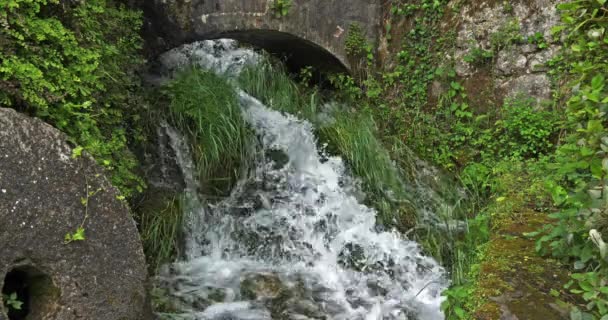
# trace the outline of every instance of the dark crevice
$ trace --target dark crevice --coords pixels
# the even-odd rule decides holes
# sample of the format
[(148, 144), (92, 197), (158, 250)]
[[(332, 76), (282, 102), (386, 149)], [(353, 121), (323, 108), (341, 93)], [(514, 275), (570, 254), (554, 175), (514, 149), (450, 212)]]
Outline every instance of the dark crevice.
[(9, 271), (4, 278), (4, 285), (2, 289), (3, 297), (8, 297), (16, 295), (16, 301), (21, 303), (18, 307), (10, 304), (4, 299), (5, 308), (9, 320), (23, 320), (33, 318), (40, 314), (52, 314), (51, 309), (55, 307), (59, 295), (59, 291), (54, 285), (51, 278), (33, 266), (19, 266)]

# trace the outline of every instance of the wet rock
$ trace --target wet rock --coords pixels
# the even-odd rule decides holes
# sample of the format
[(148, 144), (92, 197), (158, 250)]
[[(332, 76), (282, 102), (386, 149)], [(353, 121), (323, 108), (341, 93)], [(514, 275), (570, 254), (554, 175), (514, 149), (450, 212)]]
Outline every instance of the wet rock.
[(273, 162), (273, 168), (278, 170), (279, 169), (284, 167), (288, 164), (289, 160), (288, 156), (284, 151), (280, 150), (273, 149), (268, 151), (267, 150), (266, 155), (269, 160)]
[(283, 284), (276, 274), (265, 273), (247, 274), (241, 281), (241, 294), (244, 299), (255, 300), (273, 299), (278, 297), (283, 289)]
[(367, 261), (364, 248), (361, 245), (352, 243), (347, 243), (339, 254), (339, 263), (344, 267), (350, 268), (358, 271), (362, 271), (367, 265)]
[(289, 304), (290, 306), (288, 312), (293, 317), (301, 317), (303, 316), (309, 319), (326, 319), (324, 313), (318, 305), (311, 301), (307, 300), (300, 300), (292, 299)]
[[(125, 203), (117, 199), (118, 192), (105, 177), (102, 169), (86, 153), (76, 159), (71, 158), (72, 149), (66, 142), (66, 136), (42, 121), (24, 116), (11, 109), (0, 108), (0, 287), (5, 291), (17, 292), (24, 305), (22, 313), (29, 319), (101, 319), (151, 319), (147, 304), (145, 283), (147, 278), (143, 251), (135, 224)], [(84, 229), (85, 240), (64, 244), (64, 236), (77, 230), (81, 225)], [(7, 319), (7, 310), (0, 301), (0, 319)]]

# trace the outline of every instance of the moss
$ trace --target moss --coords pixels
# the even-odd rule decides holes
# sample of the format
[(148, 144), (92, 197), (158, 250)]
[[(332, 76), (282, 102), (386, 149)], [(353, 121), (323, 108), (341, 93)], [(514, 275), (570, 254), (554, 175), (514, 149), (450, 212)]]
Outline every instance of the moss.
[(192, 13), (192, 9), (190, 1), (184, 0), (174, 0), (169, 2), (169, 11), (173, 18), (175, 22), (179, 25), (182, 30), (187, 31), (191, 31), (193, 27), (192, 26), (192, 19), (191, 17)]
[[(546, 215), (527, 209), (520, 212), (502, 212), (502, 215), (511, 217), (510, 221), (503, 217), (500, 221), (482, 259), (479, 263), (479, 271), (469, 305), (472, 306), (471, 313), (475, 315), (475, 319), (500, 319), (503, 309), (507, 309), (516, 316), (521, 318), (542, 319), (550, 316), (559, 317), (558, 313), (550, 304), (554, 303), (556, 299), (549, 294), (552, 290), (560, 292), (569, 275), (567, 269), (554, 260), (541, 257), (536, 254), (534, 239), (526, 238), (523, 234), (537, 229), (544, 224), (551, 222)], [(505, 203), (501, 207), (518, 208), (518, 205)], [(545, 279), (554, 279), (549, 282)]]

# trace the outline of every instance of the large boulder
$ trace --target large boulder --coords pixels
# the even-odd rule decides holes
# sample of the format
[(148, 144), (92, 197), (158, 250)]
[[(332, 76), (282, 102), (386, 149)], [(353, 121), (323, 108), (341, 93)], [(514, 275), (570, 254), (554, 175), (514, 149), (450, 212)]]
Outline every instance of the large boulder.
[[(67, 137), (44, 122), (24, 116), (11, 109), (0, 108), (0, 284), (6, 301), (0, 304), (0, 320), (11, 319), (90, 319), (115, 320), (148, 319), (152, 317), (147, 306), (146, 291), (147, 275), (142, 247), (135, 224), (124, 201), (118, 199), (119, 193), (107, 180), (102, 169), (86, 154), (72, 159), (72, 149), (66, 141)], [(81, 225), (84, 230), (84, 239), (66, 243), (65, 236), (76, 232)], [(23, 303), (20, 310), (16, 310), (15, 301)], [(11, 293), (17, 293), (17, 299), (10, 299)]]

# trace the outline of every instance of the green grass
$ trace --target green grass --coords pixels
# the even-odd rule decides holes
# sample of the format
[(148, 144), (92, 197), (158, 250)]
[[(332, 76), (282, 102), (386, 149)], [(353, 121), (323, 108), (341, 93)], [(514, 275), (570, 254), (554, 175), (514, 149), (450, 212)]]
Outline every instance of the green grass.
[(209, 196), (222, 196), (228, 194), (247, 166), (250, 154), (249, 147), (254, 136), (252, 131), (244, 120), (235, 90), (227, 80), (210, 72), (196, 69), (188, 69), (178, 74), (174, 80), (164, 89), (170, 101), (169, 106), (171, 122), (190, 139), (200, 181), (204, 191)]
[[(148, 130), (152, 130), (161, 119), (165, 119), (187, 137), (195, 162), (200, 189), (206, 194), (206, 199), (211, 200), (228, 195), (235, 183), (245, 171), (250, 161), (250, 147), (255, 136), (242, 117), (241, 109), (233, 86), (225, 79), (210, 72), (196, 69), (186, 69), (180, 73), (159, 92), (150, 93), (157, 106), (150, 115)], [(163, 264), (174, 260), (179, 250), (177, 240), (182, 223), (183, 213), (180, 196), (176, 195), (172, 198), (152, 195), (144, 201), (144, 207), (137, 209), (137, 218), (147, 260), (152, 273)]]
[(314, 123), (317, 115), (321, 111), (320, 107), (322, 102), (320, 95), (316, 90), (307, 89), (297, 84), (289, 75), (284, 68), (269, 61), (262, 61), (258, 65), (245, 68), (239, 77), (238, 82), (239, 87), (249, 94), (255, 97), (270, 108), (295, 115)]
[(149, 205), (144, 208), (139, 209), (137, 217), (142, 242), (149, 269), (153, 275), (159, 267), (164, 264), (175, 260), (179, 251), (178, 237), (182, 226), (182, 216), (181, 201), (179, 197), (175, 197), (167, 199), (160, 197), (155, 201), (151, 201)]

